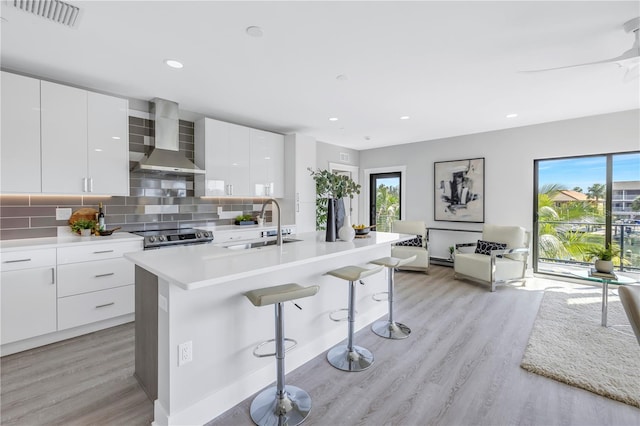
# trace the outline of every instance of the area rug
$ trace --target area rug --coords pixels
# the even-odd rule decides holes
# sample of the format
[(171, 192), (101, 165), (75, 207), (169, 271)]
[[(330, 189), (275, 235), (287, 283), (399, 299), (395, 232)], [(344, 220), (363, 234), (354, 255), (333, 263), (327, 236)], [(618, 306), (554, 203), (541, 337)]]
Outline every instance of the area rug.
[[(605, 328), (600, 325), (602, 296), (601, 289), (585, 288), (576, 289), (562, 288), (551, 288), (546, 290), (527, 345), (521, 364), (524, 369), (592, 392), (640, 408), (640, 346), (633, 335), (630, 327)], [(613, 325), (629, 324), (618, 296), (609, 295), (608, 324)]]

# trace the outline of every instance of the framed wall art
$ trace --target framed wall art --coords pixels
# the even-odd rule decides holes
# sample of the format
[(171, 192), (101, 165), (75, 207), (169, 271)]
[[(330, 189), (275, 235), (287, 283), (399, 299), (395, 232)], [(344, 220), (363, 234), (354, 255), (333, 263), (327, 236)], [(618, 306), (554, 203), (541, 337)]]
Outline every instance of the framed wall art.
[(484, 158), (474, 158), (474, 159), (434, 162), (434, 220), (441, 221), (484, 223)]

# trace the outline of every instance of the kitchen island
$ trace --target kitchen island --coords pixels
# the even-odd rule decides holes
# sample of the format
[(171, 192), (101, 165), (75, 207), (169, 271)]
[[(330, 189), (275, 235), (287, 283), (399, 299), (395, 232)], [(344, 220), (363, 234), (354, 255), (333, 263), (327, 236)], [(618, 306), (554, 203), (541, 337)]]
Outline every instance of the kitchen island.
[[(243, 295), (249, 290), (294, 282), (304, 286), (317, 284), (321, 287), (317, 296), (297, 302), (302, 310), (289, 303), (285, 307), (285, 336), (298, 340), (298, 346), (287, 354), (286, 371), (291, 371), (345, 339), (347, 323), (330, 321), (328, 313), (347, 306), (348, 283), (326, 275), (327, 271), (352, 264), (361, 265), (379, 257), (390, 256), (390, 244), (415, 237), (410, 235), (371, 232), (369, 237), (347, 242), (324, 242), (324, 232), (294, 235), (297, 241), (275, 246), (236, 250), (207, 244), (131, 253), (124, 256), (136, 264), (137, 274), (157, 277), (157, 318), (140, 318), (140, 325), (147, 324), (148, 331), (136, 329), (136, 355), (157, 361), (157, 398), (154, 402), (154, 424), (203, 424), (275, 381), (274, 367), (272, 358), (255, 358), (252, 354), (253, 347), (264, 340), (272, 339), (274, 334), (274, 312), (267, 307), (255, 308)], [(373, 301), (371, 295), (386, 290), (385, 274), (381, 272), (366, 279), (366, 285), (357, 288), (356, 331), (386, 314), (387, 304)], [(145, 347), (143, 335), (156, 332), (150, 325), (155, 322), (157, 328), (157, 354), (149, 354), (149, 347)], [(191, 343), (191, 361), (180, 362), (179, 346)], [(139, 292), (136, 288), (136, 297), (155, 304), (153, 292)], [(140, 379), (136, 361), (136, 375)]]

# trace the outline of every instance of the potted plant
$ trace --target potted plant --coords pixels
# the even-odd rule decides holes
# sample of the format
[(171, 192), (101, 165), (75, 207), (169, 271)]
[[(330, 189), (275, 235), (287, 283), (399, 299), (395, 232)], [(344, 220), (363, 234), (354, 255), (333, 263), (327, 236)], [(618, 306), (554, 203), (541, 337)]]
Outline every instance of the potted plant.
[(81, 219), (76, 220), (73, 224), (70, 225), (73, 232), (79, 234), (83, 236), (90, 236), (93, 232), (95, 228), (96, 224), (96, 220), (86, 219)]
[(238, 225), (252, 225), (256, 223), (254, 219), (251, 215), (240, 215), (235, 218), (235, 224)]
[(607, 273), (611, 273), (613, 270), (613, 258), (620, 256), (620, 248), (616, 245), (612, 245), (611, 243), (606, 246), (594, 246), (590, 248), (586, 253), (594, 258), (595, 258), (594, 266), (597, 271)]
[(449, 246), (449, 260), (452, 261), (454, 260), (454, 254), (455, 250), (454, 246)]
[(327, 216), (329, 213), (329, 203), (333, 204), (335, 213), (334, 217), (335, 223), (334, 233), (342, 227), (344, 222), (345, 212), (343, 198), (347, 197), (351, 198), (360, 193), (361, 186), (353, 181), (350, 177), (323, 169), (314, 170), (308, 167), (309, 171), (316, 184), (316, 230), (322, 230), (327, 229)]

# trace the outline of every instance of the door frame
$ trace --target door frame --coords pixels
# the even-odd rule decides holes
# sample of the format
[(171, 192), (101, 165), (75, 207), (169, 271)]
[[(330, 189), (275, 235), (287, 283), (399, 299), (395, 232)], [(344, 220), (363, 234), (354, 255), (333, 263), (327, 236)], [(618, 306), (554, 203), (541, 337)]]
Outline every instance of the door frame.
[(370, 192), (370, 180), (371, 174), (401, 172), (400, 185), (400, 220), (404, 220), (406, 217), (406, 165), (400, 166), (391, 166), (376, 168), (364, 169), (363, 173), (364, 175), (361, 202), (362, 202), (361, 211), (367, 211), (366, 218), (361, 219), (360, 223), (364, 223), (367, 225), (371, 225), (369, 222)]

